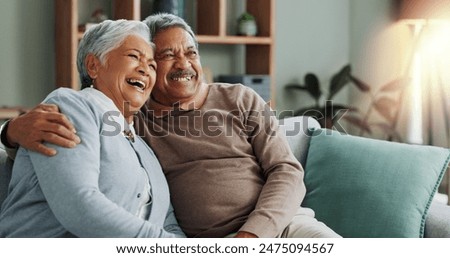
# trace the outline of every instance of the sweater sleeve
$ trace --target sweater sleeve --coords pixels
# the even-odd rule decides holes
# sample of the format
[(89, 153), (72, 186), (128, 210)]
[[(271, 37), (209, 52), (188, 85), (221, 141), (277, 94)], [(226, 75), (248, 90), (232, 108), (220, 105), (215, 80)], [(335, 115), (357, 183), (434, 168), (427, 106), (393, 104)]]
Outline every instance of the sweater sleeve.
[(9, 147), (7, 143), (2, 140), (6, 139), (6, 134), (7, 132), (5, 131), (6, 125), (11, 121), (9, 120), (6, 121), (0, 126), (0, 128), (1, 142), (9, 158), (13, 160), (15, 159), (18, 149), (18, 147)]
[(99, 125), (91, 105), (75, 92), (65, 91), (56, 91), (47, 98), (46, 102), (58, 105), (61, 111), (73, 122), (82, 141), (77, 147), (71, 149), (50, 145), (57, 150), (57, 155), (50, 158), (34, 152), (30, 152), (30, 156), (43, 193), (53, 213), (60, 223), (69, 231), (79, 237), (173, 237), (182, 236), (175, 233), (171, 233), (161, 228), (135, 216), (113, 202), (100, 192), (98, 183), (100, 170), (100, 139)]
[(244, 231), (252, 233), (260, 237), (274, 237), (284, 229), (292, 219), (300, 205), (305, 195), (306, 191), (303, 181), (303, 169), (300, 164), (292, 153), (286, 140), (285, 136), (279, 128), (278, 121), (271, 109), (256, 93), (248, 89), (242, 98), (245, 111), (245, 122), (247, 129), (247, 133), (255, 155), (262, 169), (261, 172), (265, 182), (254, 210), (250, 214), (245, 224), (241, 227), (240, 231)]

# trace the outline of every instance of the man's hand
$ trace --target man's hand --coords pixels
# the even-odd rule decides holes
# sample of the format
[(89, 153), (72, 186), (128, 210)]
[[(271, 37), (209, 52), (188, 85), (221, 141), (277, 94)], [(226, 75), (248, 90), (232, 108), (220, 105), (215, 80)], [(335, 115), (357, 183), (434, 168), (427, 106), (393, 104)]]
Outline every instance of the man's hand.
[(76, 146), (80, 141), (79, 137), (76, 134), (75, 128), (65, 115), (61, 114), (57, 106), (52, 104), (40, 104), (29, 112), (11, 120), (6, 134), (8, 142), (13, 146), (19, 145), (27, 149), (42, 153), (43, 155), (52, 156), (56, 154), (56, 150), (45, 146), (43, 142), (47, 142), (64, 147), (71, 148)]
[(237, 238), (258, 238), (255, 234), (243, 231), (239, 231), (234, 237)]

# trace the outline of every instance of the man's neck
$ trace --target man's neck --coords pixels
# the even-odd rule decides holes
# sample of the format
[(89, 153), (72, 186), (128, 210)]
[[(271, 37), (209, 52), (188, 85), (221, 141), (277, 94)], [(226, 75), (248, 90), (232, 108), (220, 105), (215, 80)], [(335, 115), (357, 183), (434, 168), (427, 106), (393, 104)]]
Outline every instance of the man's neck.
[(165, 112), (175, 110), (189, 110), (200, 109), (203, 105), (208, 95), (209, 88), (207, 84), (203, 83), (199, 87), (197, 93), (191, 98), (183, 100), (183, 99), (167, 101), (160, 101), (157, 96), (151, 95), (151, 100), (149, 103), (149, 108), (153, 109), (155, 115), (160, 116)]

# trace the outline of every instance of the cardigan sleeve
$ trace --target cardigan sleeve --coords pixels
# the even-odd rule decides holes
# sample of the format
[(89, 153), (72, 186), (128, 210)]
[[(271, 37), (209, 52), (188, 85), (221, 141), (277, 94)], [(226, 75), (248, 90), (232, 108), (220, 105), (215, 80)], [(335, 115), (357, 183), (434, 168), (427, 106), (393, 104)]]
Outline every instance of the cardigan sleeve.
[(73, 234), (79, 237), (173, 237), (182, 236), (177, 233), (171, 233), (162, 228), (135, 216), (113, 202), (100, 192), (98, 183), (100, 170), (100, 139), (99, 125), (92, 107), (88, 102), (77, 93), (67, 90), (61, 91), (57, 90), (48, 97), (46, 102), (58, 105), (61, 111), (73, 122), (82, 141), (76, 148), (64, 148), (54, 145), (50, 145), (57, 150), (57, 155), (49, 157), (33, 152), (29, 152), (42, 191), (52, 211), (60, 223)]
[(164, 229), (169, 232), (176, 234), (176, 235), (185, 236), (184, 232), (182, 230), (178, 224), (172, 205), (170, 205), (167, 214), (164, 225)]

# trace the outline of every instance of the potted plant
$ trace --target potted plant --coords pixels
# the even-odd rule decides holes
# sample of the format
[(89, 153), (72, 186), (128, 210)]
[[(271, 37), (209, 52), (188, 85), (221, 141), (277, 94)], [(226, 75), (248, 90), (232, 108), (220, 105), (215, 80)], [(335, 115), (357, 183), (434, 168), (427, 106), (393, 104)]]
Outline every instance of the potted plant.
[[(356, 82), (352, 78), (350, 65), (346, 65), (342, 69), (332, 76), (329, 86), (328, 93), (323, 92), (318, 77), (312, 73), (307, 73), (304, 78), (304, 84), (288, 84), (286, 87), (287, 90), (299, 90), (308, 92), (315, 102), (314, 106), (303, 107), (295, 111), (293, 115), (295, 116), (302, 115), (311, 116), (318, 120), (322, 127), (327, 128), (333, 128), (334, 124), (347, 112), (356, 113), (359, 111), (355, 108), (347, 105), (336, 103), (333, 99), (336, 95), (339, 92), (347, 85), (351, 82)], [(366, 84), (357, 82), (353, 84), (361, 91), (369, 91), (369, 88)], [(327, 93), (324, 103), (320, 102)]]
[[(303, 107), (294, 111), (293, 115), (296, 116), (302, 115), (311, 116), (318, 120), (323, 128), (334, 128), (338, 130), (343, 129), (335, 123), (341, 118), (360, 129), (359, 135), (372, 134), (372, 129), (375, 127), (382, 129), (387, 136), (387, 140), (396, 140), (401, 141), (400, 135), (396, 132), (396, 128), (404, 86), (408, 84), (406, 78), (402, 78), (396, 79), (380, 87), (378, 91), (373, 91), (371, 86), (351, 74), (351, 65), (346, 65), (342, 69), (332, 76), (324, 103), (322, 102), (326, 93), (323, 92), (318, 78), (315, 74), (311, 73), (306, 74), (304, 78), (304, 84), (287, 84), (286, 90), (295, 90), (306, 91), (315, 101), (314, 106)], [(370, 96), (370, 100), (369, 107), (363, 115), (357, 108), (347, 105), (336, 103), (333, 99), (345, 86), (351, 84), (361, 91)], [(371, 123), (370, 118), (374, 111), (380, 114), (383, 120)]]
[(254, 16), (247, 12), (245, 12), (240, 16), (239, 17), (237, 23), (238, 27), (237, 29), (238, 35), (251, 36), (256, 36), (257, 32), (257, 26), (256, 21)]

